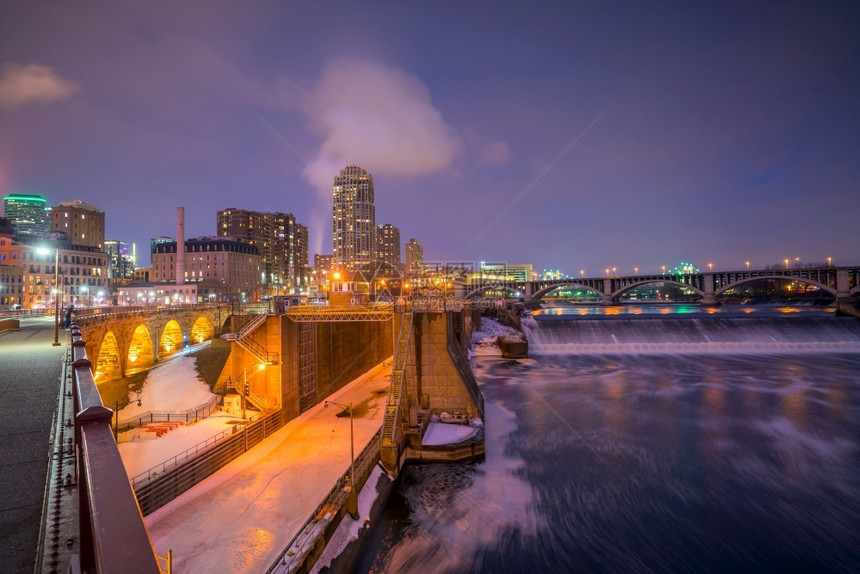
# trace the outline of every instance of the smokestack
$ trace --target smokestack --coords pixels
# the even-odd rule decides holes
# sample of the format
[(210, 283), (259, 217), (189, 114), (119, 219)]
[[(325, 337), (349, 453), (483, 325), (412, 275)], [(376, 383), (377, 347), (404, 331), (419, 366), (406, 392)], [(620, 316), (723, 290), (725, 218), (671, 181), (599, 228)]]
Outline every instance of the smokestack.
[(175, 272), (176, 271), (175, 285), (184, 285), (185, 281), (185, 252), (184, 243), (185, 239), (184, 226), (184, 207), (177, 207), (176, 256)]

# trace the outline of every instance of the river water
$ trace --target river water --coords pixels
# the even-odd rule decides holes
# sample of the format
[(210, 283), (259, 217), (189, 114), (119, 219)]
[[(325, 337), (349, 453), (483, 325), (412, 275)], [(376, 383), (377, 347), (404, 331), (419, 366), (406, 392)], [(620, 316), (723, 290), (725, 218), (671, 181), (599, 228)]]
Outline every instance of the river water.
[(831, 312), (809, 310), (778, 319), (779, 311), (759, 313), (755, 321), (726, 314), (670, 312), (667, 317), (648, 311), (636, 318), (599, 315), (583, 320), (581, 309), (541, 314), (527, 329), (532, 355), (523, 361), (480, 358), (474, 366), (486, 404), (486, 456), (482, 461), (407, 466), (357, 572), (511, 573), (618, 572), (860, 572), (860, 320), (833, 318)]

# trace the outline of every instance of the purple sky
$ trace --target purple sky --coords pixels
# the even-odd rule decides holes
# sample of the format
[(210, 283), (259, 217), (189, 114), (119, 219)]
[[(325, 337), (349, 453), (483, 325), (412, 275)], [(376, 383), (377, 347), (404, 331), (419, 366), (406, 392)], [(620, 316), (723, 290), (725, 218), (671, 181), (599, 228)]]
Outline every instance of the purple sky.
[(5, 0), (0, 7), (0, 193), (41, 193), (52, 205), (80, 198), (105, 210), (108, 238), (136, 242), (147, 265), (149, 237), (175, 234), (175, 207), (185, 206), (187, 236), (215, 234), (215, 211), (226, 207), (291, 212), (311, 229), (311, 252), (331, 252), (330, 196), (333, 177), (348, 162), (363, 166), (374, 175), (378, 223), (392, 223), (425, 246), (425, 260), (526, 262), (596, 276), (607, 267), (649, 273), (683, 260), (720, 269), (762, 266), (797, 257), (806, 262), (860, 263), (860, 9), (855, 2), (612, 2), (376, 2), (360, 10), (356, 3), (218, 2), (40, 2)]

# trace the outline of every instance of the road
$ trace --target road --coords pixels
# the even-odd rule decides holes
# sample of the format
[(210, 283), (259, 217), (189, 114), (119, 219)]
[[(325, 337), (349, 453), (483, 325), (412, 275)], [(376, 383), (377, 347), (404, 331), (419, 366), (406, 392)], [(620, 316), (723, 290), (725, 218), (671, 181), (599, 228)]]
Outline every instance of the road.
[[(44, 493), (50, 450), (52, 420), (57, 404), (62, 361), (65, 345), (53, 347), (54, 323), (53, 317), (21, 318), (21, 331), (10, 331), (0, 334), (0, 486), (0, 558), (4, 572), (27, 573), (33, 572), (38, 543)], [(60, 329), (61, 342), (65, 343), (65, 332)]]

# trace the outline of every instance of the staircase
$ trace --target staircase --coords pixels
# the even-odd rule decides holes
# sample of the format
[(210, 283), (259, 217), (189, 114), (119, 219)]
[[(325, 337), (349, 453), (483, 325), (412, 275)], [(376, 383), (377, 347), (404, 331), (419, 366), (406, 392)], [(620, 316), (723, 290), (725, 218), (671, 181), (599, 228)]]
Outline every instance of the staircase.
[(268, 315), (264, 314), (260, 314), (236, 333), (229, 333), (222, 335), (223, 339), (235, 342), (250, 353), (262, 363), (268, 365), (279, 364), (279, 353), (269, 351), (249, 336), (266, 321)]
[(243, 396), (247, 403), (252, 405), (261, 411), (265, 411), (273, 407), (270, 400), (254, 393), (250, 393), (244, 396), (244, 383), (248, 382), (254, 375), (261, 371), (257, 366), (251, 366), (245, 370), (242, 376), (235, 379), (231, 377), (227, 380), (226, 386), (228, 391), (233, 391)]
[(399, 422), (402, 396), (406, 381), (407, 369), (412, 332), (412, 310), (403, 311), (400, 329), (394, 355), (389, 394), (381, 434), (381, 446), (386, 449), (399, 446), (400, 427)]

